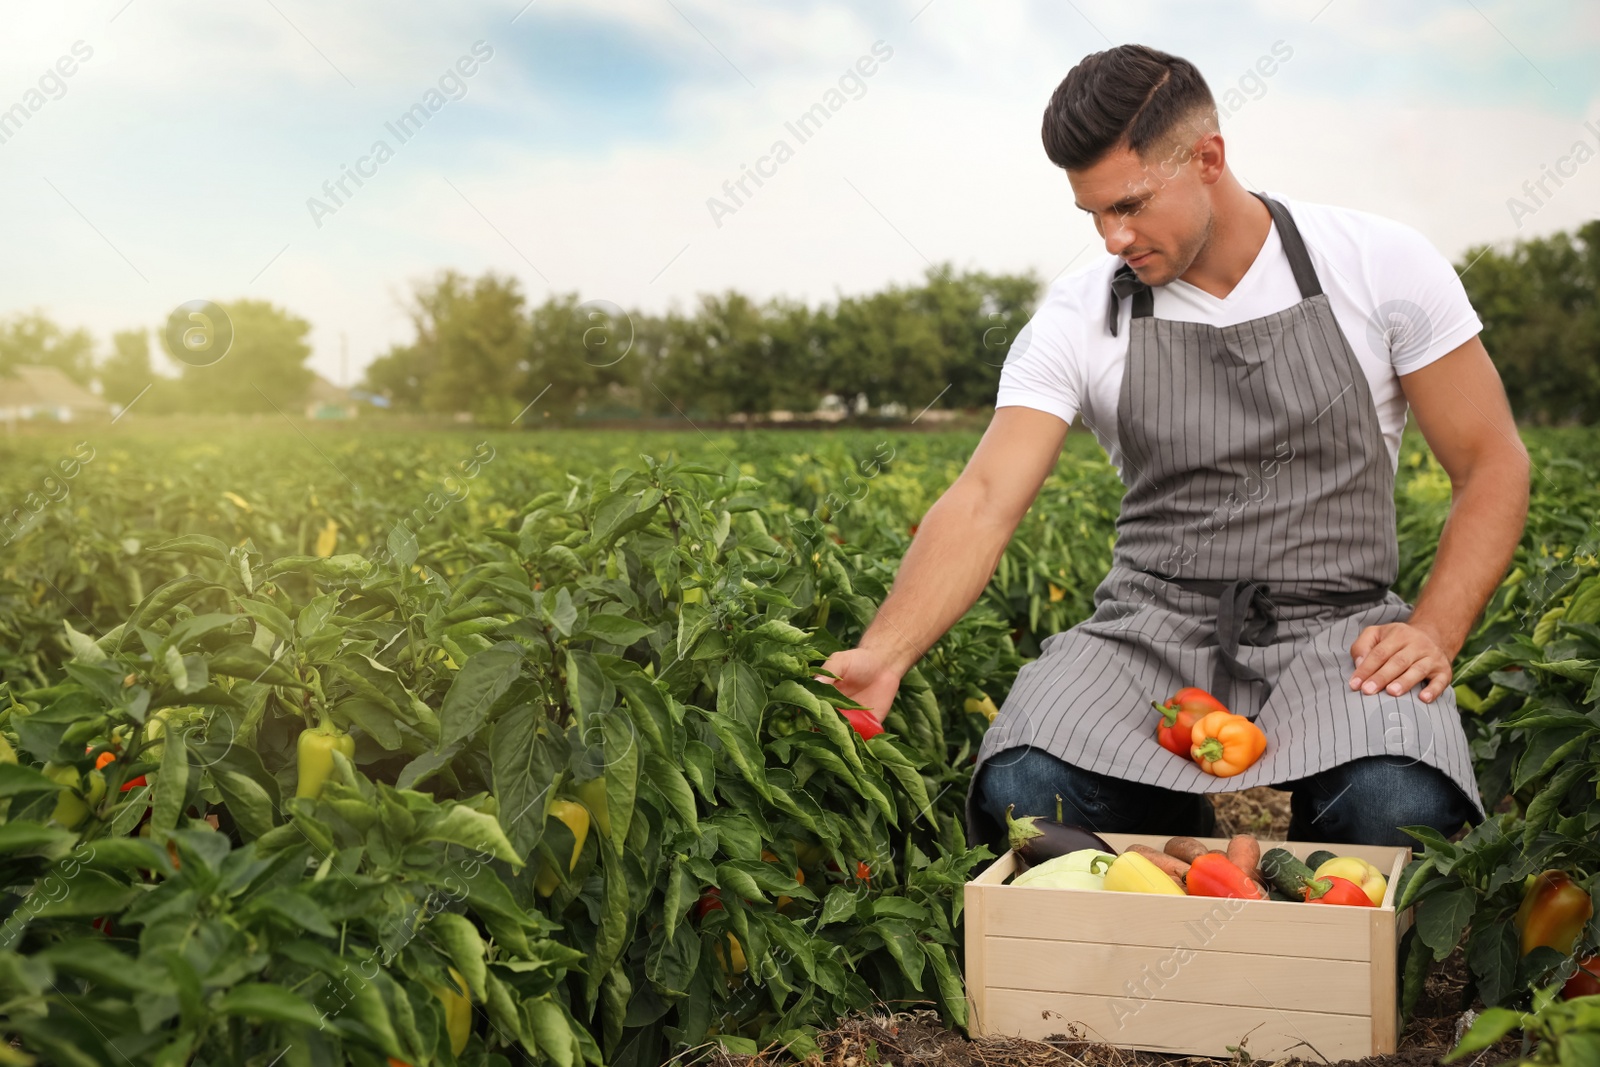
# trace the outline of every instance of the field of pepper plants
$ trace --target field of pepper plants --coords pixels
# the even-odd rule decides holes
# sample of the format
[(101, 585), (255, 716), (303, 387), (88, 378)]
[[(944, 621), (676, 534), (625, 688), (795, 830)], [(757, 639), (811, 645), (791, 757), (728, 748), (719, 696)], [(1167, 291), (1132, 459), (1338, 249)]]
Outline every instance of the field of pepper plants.
[[(853, 1011), (933, 1007), (952, 1030), (967, 1023), (960, 967), (961, 886), (989, 854), (967, 848), (960, 817), (974, 750), (1019, 667), (1046, 637), (1084, 617), (1110, 556), (1120, 483), (1090, 438), (1075, 435), (979, 603), (907, 676), (883, 735), (862, 741), (837, 710), (850, 702), (811, 676), (830, 652), (853, 643), (870, 620), (923, 513), (962, 468), (978, 432), (531, 433), (233, 429), (222, 435), (97, 426), (0, 442), (0, 1019), (0, 1064), (656, 1064), (715, 1040), (737, 1053), (780, 1045), (805, 1058), (819, 1031)], [(1593, 1055), (1600, 1001), (1558, 1001), (1555, 992), (1600, 940), (1600, 921), (1572, 901), (1600, 899), (1600, 573), (1594, 517), (1600, 509), (1600, 439), (1578, 430), (1532, 433), (1534, 511), (1517, 561), (1462, 658), (1459, 690), (1492, 819), (1458, 842), (1427, 837), (1402, 890), (1420, 909), (1405, 951), (1406, 992), (1414, 997), (1431, 964), (1464, 950), (1485, 1012), (1467, 1042), (1491, 1042), (1521, 1025), (1550, 1035), (1540, 1057)], [(1404, 596), (1421, 587), (1449, 501), (1448, 479), (1416, 441), (1407, 441), (1398, 490)], [(1569, 872), (1561, 906), (1515, 922), (1530, 874)], [(1521, 929), (1566, 922), (1572, 943), (1523, 949)]]

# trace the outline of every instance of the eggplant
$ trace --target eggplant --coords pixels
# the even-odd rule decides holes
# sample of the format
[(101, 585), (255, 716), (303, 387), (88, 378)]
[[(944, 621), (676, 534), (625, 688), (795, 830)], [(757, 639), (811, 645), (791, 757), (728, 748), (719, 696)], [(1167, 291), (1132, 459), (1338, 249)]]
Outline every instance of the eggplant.
[(1007, 835), (1009, 845), (1030, 867), (1086, 848), (1114, 854), (1118, 851), (1088, 829), (1060, 821), (1060, 801), (1058, 797), (1057, 820), (1051, 821), (1042, 816), (1012, 817), (1013, 806), (1007, 806)]

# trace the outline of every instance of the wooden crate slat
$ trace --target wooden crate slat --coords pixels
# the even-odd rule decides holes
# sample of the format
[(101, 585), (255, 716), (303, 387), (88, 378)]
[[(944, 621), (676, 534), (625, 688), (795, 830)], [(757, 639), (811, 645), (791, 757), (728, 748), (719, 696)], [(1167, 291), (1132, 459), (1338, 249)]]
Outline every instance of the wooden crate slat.
[(1029, 938), (1041, 941), (1090, 941), (1170, 948), (1182, 944), (1194, 949), (1316, 959), (1366, 961), (1369, 956), (1369, 913), (1364, 909), (1272, 901), (1236, 901), (1208, 898), (1027, 887), (986, 886), (986, 935)]
[(990, 1001), (1014, 990), (1050, 991), (1120, 997), (1131, 1007), (1150, 1000), (1198, 1003), (1222, 1003), (1263, 1009), (1308, 1010), (1360, 1016), (1364, 1024), (1374, 1004), (1372, 965), (1361, 961), (1340, 961), (1292, 956), (1135, 946), (1097, 942), (1054, 941), (988, 936), (979, 955)]
[(983, 1034), (1017, 1036), (1040, 1040), (1068, 1033), (1068, 1024), (1076, 1023), (1084, 1038), (1125, 1047), (1178, 1054), (1229, 1056), (1226, 1046), (1248, 1037), (1246, 1048), (1254, 1058), (1295, 1055), (1312, 1062), (1359, 1058), (1366, 1055), (1372, 1038), (1367, 1019), (1357, 1016), (1218, 1005), (1152, 1001), (1130, 1016), (1116, 1009), (1118, 998), (1031, 991), (994, 992), (983, 1025)]

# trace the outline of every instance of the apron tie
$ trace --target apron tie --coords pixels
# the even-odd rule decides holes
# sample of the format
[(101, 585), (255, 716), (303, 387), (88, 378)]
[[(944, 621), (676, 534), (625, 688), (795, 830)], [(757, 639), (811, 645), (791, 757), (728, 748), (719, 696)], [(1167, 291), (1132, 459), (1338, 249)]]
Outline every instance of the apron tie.
[[(1236, 682), (1261, 682), (1267, 685), (1262, 700), (1270, 696), (1271, 687), (1264, 675), (1240, 661), (1238, 655), (1241, 645), (1262, 646), (1273, 644), (1277, 638), (1278, 607), (1311, 605), (1333, 607), (1359, 606), (1384, 600), (1390, 589), (1378, 584), (1363, 589), (1307, 594), (1271, 593), (1269, 584), (1251, 579), (1215, 580), (1170, 577), (1153, 571), (1142, 572), (1185, 590), (1218, 599), (1218, 608), (1215, 624), (1218, 651), (1214, 665), (1210, 691), (1225, 707), (1235, 711), (1232, 691)], [(1253, 722), (1259, 714), (1259, 707), (1245, 717)]]
[(1115, 273), (1111, 281), (1107, 317), (1107, 329), (1115, 337), (1118, 333), (1118, 322), (1121, 299), (1148, 288), (1127, 265), (1123, 264)]

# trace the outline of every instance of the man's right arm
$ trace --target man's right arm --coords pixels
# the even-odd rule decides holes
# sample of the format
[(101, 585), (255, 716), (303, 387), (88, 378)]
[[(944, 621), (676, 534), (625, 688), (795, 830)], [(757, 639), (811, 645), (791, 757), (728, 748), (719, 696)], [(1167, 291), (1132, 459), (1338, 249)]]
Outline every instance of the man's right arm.
[(880, 720), (887, 715), (902, 676), (978, 599), (998, 564), (1005, 547), (1057, 461), (1068, 426), (1059, 416), (1024, 406), (999, 407), (964, 471), (925, 514), (888, 594), (856, 649), (835, 653), (822, 666), (839, 677), (834, 682), (841, 692), (870, 709)]

